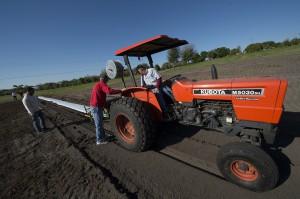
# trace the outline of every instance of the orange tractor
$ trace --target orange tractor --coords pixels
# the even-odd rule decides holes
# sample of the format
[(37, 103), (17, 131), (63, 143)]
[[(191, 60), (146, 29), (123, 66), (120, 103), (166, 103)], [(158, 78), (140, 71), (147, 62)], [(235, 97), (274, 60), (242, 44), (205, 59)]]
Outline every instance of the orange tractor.
[[(244, 78), (218, 79), (215, 67), (212, 67), (212, 80), (206, 80), (192, 81), (179, 75), (169, 78), (163, 82), (172, 91), (173, 97), (165, 96), (165, 100), (172, 113), (171, 122), (178, 122), (183, 124), (200, 126), (202, 128), (219, 131), (227, 135), (240, 137), (240, 142), (232, 142), (221, 147), (217, 155), (217, 164), (220, 171), (227, 180), (238, 185), (253, 191), (264, 191), (269, 190), (276, 186), (279, 178), (278, 167), (271, 157), (265, 152), (264, 147), (274, 144), (277, 133), (277, 126), (283, 111), (283, 103), (288, 83), (284, 80), (276, 77)], [(115, 136), (119, 144), (126, 149), (139, 152), (149, 149), (152, 145), (158, 132), (158, 125), (164, 122), (159, 104), (153, 92), (146, 88), (137, 86), (128, 57), (147, 57), (151, 68), (153, 67), (152, 54), (189, 43), (187, 41), (169, 37), (165, 35), (160, 35), (118, 50), (114, 53), (118, 56), (123, 56), (130, 75), (133, 87), (127, 87), (122, 93), (122, 98), (115, 100), (110, 107), (110, 122)], [(120, 61), (107, 61), (106, 70), (107, 74), (110, 78), (121, 77), (126, 88), (122, 73), (124, 69)]]

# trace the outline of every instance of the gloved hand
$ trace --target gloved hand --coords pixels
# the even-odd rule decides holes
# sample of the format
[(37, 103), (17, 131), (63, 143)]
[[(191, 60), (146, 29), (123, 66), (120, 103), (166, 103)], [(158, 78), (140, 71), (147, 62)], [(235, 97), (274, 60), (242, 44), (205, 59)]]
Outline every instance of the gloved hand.
[(149, 85), (145, 85), (144, 87), (149, 90), (151, 90), (151, 86)]
[(124, 88), (120, 91), (124, 92), (127, 88)]

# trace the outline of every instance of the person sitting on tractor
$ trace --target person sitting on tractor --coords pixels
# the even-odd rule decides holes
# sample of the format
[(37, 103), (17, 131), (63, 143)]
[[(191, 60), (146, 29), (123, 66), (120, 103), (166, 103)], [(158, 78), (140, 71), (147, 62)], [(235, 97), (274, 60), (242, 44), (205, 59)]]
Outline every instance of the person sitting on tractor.
[(163, 90), (165, 86), (162, 82), (162, 78), (160, 74), (153, 68), (147, 68), (143, 65), (139, 64), (136, 69), (141, 75), (141, 86), (150, 88), (155, 95), (162, 110), (163, 117), (167, 117), (169, 116), (168, 111), (168, 107), (167, 109), (166, 103), (163, 96)]

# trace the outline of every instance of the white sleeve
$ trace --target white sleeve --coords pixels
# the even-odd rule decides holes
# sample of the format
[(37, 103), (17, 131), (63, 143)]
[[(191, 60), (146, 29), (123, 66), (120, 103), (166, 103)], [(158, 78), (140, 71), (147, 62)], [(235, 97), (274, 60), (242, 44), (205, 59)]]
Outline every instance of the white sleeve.
[(157, 80), (158, 79), (162, 76), (154, 69), (153, 69), (154, 76)]
[(32, 115), (32, 113), (28, 105), (27, 98), (24, 98), (22, 101), (25, 108), (30, 115)]

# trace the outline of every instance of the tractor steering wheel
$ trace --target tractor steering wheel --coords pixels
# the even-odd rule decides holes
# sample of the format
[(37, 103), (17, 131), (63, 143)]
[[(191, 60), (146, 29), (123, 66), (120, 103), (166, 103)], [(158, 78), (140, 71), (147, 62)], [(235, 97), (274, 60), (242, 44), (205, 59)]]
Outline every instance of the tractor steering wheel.
[(172, 81), (172, 82), (177, 79), (181, 76), (181, 74), (177, 74), (179, 75), (176, 75), (164, 81)]

